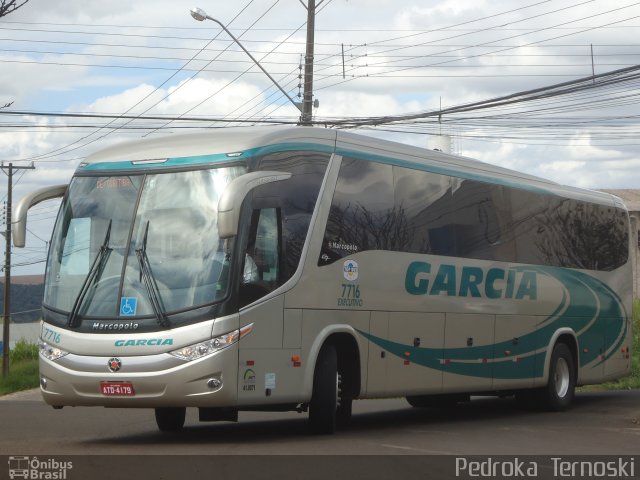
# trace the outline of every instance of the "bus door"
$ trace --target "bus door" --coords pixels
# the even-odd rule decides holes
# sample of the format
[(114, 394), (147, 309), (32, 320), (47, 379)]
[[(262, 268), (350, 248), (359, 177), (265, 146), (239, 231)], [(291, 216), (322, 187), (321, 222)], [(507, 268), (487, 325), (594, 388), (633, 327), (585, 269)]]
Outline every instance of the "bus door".
[(240, 273), (238, 290), (241, 327), (253, 324), (253, 332), (240, 342), (238, 380), (238, 393), (239, 403), (245, 404), (269, 402), (269, 397), (275, 397), (276, 384), (281, 390), (283, 384), (280, 373), (274, 369), (274, 358), (282, 349), (284, 299), (282, 295), (260, 302), (259, 301), (278, 287), (281, 280), (282, 254), (281, 208), (270, 206), (254, 206), (250, 218), (250, 223), (243, 252), (242, 269)]

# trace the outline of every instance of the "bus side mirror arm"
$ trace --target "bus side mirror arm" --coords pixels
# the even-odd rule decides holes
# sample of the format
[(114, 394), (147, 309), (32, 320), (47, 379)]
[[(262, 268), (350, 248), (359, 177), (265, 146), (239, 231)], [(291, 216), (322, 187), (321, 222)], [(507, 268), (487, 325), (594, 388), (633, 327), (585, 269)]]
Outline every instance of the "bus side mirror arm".
[(25, 247), (27, 214), (30, 208), (46, 200), (63, 197), (68, 189), (68, 184), (43, 188), (35, 191), (22, 198), (18, 203), (13, 212), (15, 219), (12, 223), (12, 234), (14, 246), (20, 248)]
[(248, 193), (253, 189), (261, 185), (274, 182), (286, 180), (290, 178), (293, 174), (287, 172), (271, 171), (258, 171), (245, 174), (232, 180), (227, 186), (219, 200), (218, 205), (218, 235), (220, 239), (227, 239), (237, 235), (241, 205)]

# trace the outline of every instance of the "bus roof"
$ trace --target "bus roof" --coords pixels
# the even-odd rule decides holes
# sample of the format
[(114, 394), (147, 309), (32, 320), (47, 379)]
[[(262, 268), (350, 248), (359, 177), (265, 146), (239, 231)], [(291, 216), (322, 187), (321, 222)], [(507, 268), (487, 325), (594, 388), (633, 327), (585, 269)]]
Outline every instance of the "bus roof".
[(547, 193), (624, 208), (622, 201), (611, 194), (565, 186), (542, 178), (468, 158), (339, 130), (316, 127), (275, 127), (231, 127), (202, 133), (182, 134), (136, 140), (109, 147), (90, 155), (80, 166), (78, 171), (95, 170), (116, 170), (130, 168), (144, 168), (139, 162), (170, 159), (177, 162), (196, 163), (212, 163), (232, 160), (280, 149), (307, 149), (347, 155), (357, 154), (362, 159), (424, 169), (437, 173), (490, 182)]

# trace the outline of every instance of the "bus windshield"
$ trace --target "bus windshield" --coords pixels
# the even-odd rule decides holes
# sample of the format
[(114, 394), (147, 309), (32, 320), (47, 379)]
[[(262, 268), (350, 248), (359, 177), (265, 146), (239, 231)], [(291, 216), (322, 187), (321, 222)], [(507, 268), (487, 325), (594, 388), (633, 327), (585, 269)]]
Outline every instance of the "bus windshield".
[(244, 165), (194, 171), (128, 175), (75, 177), (72, 181), (56, 222), (48, 261), (44, 305), (58, 311), (93, 317), (132, 317), (165, 314), (216, 302), (226, 295), (229, 259), (217, 231), (217, 207), (219, 198), (228, 183), (246, 172)]

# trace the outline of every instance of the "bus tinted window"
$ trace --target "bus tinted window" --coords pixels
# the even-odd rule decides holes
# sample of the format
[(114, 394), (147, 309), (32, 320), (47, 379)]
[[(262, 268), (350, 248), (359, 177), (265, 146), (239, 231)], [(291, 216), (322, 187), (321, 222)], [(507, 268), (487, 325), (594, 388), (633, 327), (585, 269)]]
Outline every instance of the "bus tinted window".
[(446, 176), (398, 167), (393, 167), (396, 210), (405, 218), (406, 226), (404, 230), (406, 236), (405, 251), (417, 253), (427, 253), (441, 255), (453, 255), (455, 251), (454, 222), (451, 199), (451, 178)]
[(509, 187), (361, 160), (344, 158), (341, 168), (328, 220), (319, 266), (363, 250), (377, 249), (529, 264), (611, 271), (627, 262), (628, 221), (626, 212), (620, 209)]
[[(624, 264), (627, 259), (627, 222), (625, 213), (612, 207), (546, 196), (537, 196), (528, 192), (517, 192), (520, 210), (514, 208), (514, 218), (518, 218), (519, 229), (517, 230), (518, 260), (523, 263), (536, 263), (573, 268), (597, 270), (612, 270)], [(525, 204), (534, 201), (538, 202), (536, 210)]]
[(453, 179), (452, 211), (455, 222), (456, 256), (462, 257), (491, 260), (496, 259), (494, 246), (498, 244), (504, 239), (498, 221), (496, 209), (489, 184), (470, 180)]
[(281, 171), (292, 173), (292, 178), (286, 181), (263, 185), (254, 190), (254, 197), (260, 199), (279, 198), (281, 202), (282, 217), (282, 232), (284, 248), (284, 260), (283, 271), (279, 278), (281, 283), (289, 279), (297, 269), (313, 212), (328, 163), (328, 155), (319, 153), (295, 152), (280, 152), (264, 156), (260, 160), (258, 169)]
[(394, 206), (392, 166), (346, 158), (344, 158), (342, 164), (332, 203), (323, 243), (321, 262), (326, 263), (359, 251), (380, 249), (391, 250), (401, 250), (404, 246), (404, 219)]

